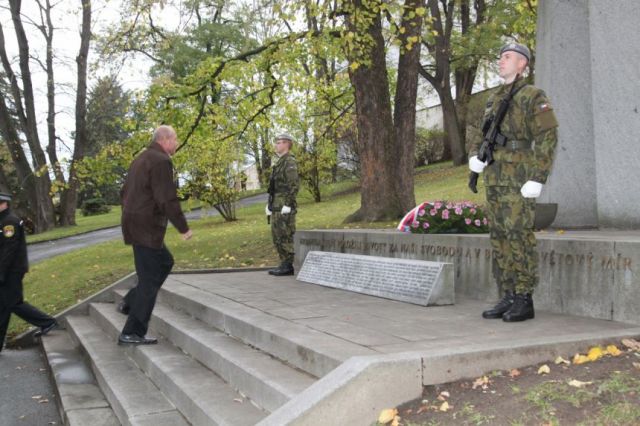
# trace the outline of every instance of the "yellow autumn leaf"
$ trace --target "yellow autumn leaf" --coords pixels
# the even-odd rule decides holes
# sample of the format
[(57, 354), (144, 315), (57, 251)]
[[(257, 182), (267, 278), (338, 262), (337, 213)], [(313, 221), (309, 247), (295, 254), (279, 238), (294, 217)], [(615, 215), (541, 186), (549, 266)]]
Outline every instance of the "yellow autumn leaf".
[(358, 69), (360, 65), (358, 62), (354, 62), (350, 64), (350, 67), (352, 71), (354, 71)]
[(618, 356), (622, 354), (622, 352), (614, 345), (608, 345), (606, 349), (606, 352), (610, 355), (614, 356)]
[(576, 354), (573, 359), (573, 364), (579, 365), (590, 361), (588, 357), (584, 355), (578, 354)]
[(399, 29), (399, 33), (402, 34), (404, 34), (406, 32), (406, 28), (404, 27), (400, 27)]
[(426, 13), (426, 8), (424, 7), (419, 7), (418, 9), (417, 7), (415, 11), (416, 15), (417, 15), (421, 17), (425, 15)]
[(538, 374), (548, 374), (550, 373), (550, 369), (548, 365), (544, 364), (546, 365), (542, 365), (538, 370)]
[(562, 364), (566, 364), (567, 365), (571, 363), (571, 362), (567, 360), (560, 356), (558, 356), (554, 361), (556, 365)]
[(632, 362), (632, 364), (636, 369), (640, 370), (640, 363), (636, 362)]
[(391, 424), (391, 426), (399, 426), (400, 424), (400, 416), (395, 416)]
[(439, 406), (439, 411), (443, 412), (447, 412), (451, 407), (449, 405), (447, 401), (444, 401), (440, 407)]
[(386, 409), (382, 410), (380, 414), (378, 419), (378, 423), (385, 424), (386, 424), (394, 420), (394, 419), (398, 413), (397, 409), (395, 408), (391, 408), (393, 409)]
[(587, 356), (590, 361), (595, 361), (602, 357), (604, 354), (601, 347), (592, 347), (589, 351), (587, 355)]
[(594, 382), (583, 382), (575, 379), (568, 382), (568, 385), (573, 387), (582, 388), (593, 383)]

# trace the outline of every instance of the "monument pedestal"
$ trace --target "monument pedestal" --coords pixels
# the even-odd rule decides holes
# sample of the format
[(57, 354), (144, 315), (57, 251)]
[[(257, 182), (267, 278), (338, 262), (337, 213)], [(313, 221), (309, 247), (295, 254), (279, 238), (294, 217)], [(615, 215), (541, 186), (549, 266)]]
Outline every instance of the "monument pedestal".
[[(536, 308), (559, 313), (640, 324), (640, 268), (640, 231), (601, 232), (597, 231), (569, 231), (564, 233), (536, 232), (539, 261), (539, 283), (534, 295)], [(300, 266), (309, 251), (321, 251), (453, 263), (456, 296), (464, 296), (491, 303), (500, 298), (492, 274), (492, 252), (487, 234), (407, 234), (389, 230), (313, 230), (297, 232), (295, 237), (296, 269)]]

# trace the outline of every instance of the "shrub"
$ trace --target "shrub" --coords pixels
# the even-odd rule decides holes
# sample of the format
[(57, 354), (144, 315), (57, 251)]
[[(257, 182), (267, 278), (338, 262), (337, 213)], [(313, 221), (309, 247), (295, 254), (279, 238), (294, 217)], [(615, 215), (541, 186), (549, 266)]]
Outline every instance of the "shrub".
[(106, 202), (103, 198), (91, 198), (93, 199), (88, 199), (83, 202), (81, 207), (83, 216), (98, 215), (107, 213), (112, 209)]

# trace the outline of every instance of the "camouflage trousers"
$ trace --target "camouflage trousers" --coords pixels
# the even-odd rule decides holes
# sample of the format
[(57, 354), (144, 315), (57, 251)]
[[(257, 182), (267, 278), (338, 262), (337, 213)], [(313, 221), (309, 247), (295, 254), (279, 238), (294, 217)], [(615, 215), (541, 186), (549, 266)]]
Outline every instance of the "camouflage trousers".
[(524, 198), (520, 192), (520, 187), (486, 186), (486, 196), (488, 204), (488, 217), (490, 221), (490, 241), (493, 251), (492, 264), (493, 274), (499, 287), (502, 291), (511, 290), (517, 293), (532, 293), (538, 282), (537, 270), (538, 260), (535, 236), (533, 232), (535, 209), (535, 198)]
[(271, 227), (273, 243), (279, 255), (281, 262), (287, 262), (292, 264), (294, 259), (294, 248), (293, 239), (296, 229), (295, 220), (296, 214), (292, 213), (284, 215), (278, 212), (273, 212), (271, 218)]

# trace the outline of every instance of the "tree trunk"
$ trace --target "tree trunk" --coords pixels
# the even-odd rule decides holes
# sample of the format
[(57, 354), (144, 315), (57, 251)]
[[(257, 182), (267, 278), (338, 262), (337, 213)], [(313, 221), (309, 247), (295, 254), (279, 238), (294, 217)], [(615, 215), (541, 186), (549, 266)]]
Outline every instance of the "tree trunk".
[[(355, 91), (355, 98), (358, 134), (357, 138), (361, 164), (361, 204), (360, 209), (348, 217), (345, 221), (376, 221), (394, 219), (405, 213), (400, 204), (394, 181), (396, 174), (393, 170), (399, 165), (391, 160), (397, 158), (391, 109), (389, 94), (389, 84), (385, 58), (385, 52), (380, 15), (367, 9), (360, 0), (354, 0), (353, 4), (356, 9), (372, 16), (371, 21), (366, 28), (366, 35), (370, 38), (371, 46), (366, 53), (367, 65), (357, 62), (360, 58), (350, 58), (351, 64), (357, 63), (358, 67), (354, 70), (350, 66), (350, 78)], [(348, 29), (355, 33), (362, 30), (362, 22), (353, 22), (359, 16), (354, 13), (347, 20)]]
[[(25, 194), (24, 200), (26, 205), (22, 210), (25, 215), (33, 221), (37, 216), (38, 200), (34, 177), (27, 158), (22, 148), (14, 122), (5, 103), (5, 94), (0, 92), (0, 137), (4, 141), (9, 152), (17, 175), (19, 190)], [(14, 192), (13, 189), (8, 192)]]
[(56, 145), (57, 138), (55, 120), (56, 113), (55, 108), (55, 85), (53, 65), (53, 35), (54, 27), (51, 18), (51, 8), (50, 1), (46, 0), (46, 6), (41, 8), (45, 14), (46, 24), (43, 19), (41, 30), (46, 41), (46, 62), (45, 71), (47, 75), (47, 102), (48, 106), (47, 117), (48, 139), (48, 144), (46, 148), (50, 163), (57, 181), (63, 184), (66, 182), (57, 156)]
[[(53, 204), (50, 196), (51, 182), (47, 170), (46, 158), (40, 144), (37, 129), (37, 121), (34, 103), (34, 96), (29, 65), (29, 44), (20, 17), (20, 0), (10, 0), (10, 9), (19, 50), (19, 60), (23, 90), (18, 85), (17, 78), (12, 69), (6, 54), (4, 43), (4, 35), (0, 24), (0, 54), (5, 72), (9, 80), (16, 110), (21, 128), (25, 135), (31, 154), (32, 161), (35, 172), (24, 178), (34, 180), (33, 213), (33, 220), (35, 232), (45, 231), (54, 226), (55, 218)], [(22, 103), (24, 99), (24, 108)]]
[[(397, 83), (394, 105), (394, 129), (396, 150), (392, 151), (397, 155), (396, 162), (397, 166), (392, 168), (396, 175), (394, 180), (396, 184), (397, 201), (403, 214), (415, 207), (414, 178), (414, 168), (416, 107), (418, 80), (418, 73), (421, 43), (411, 43), (414, 37), (419, 40), (421, 32), (423, 19), (413, 12), (419, 7), (424, 7), (424, 0), (406, 0), (401, 26), (407, 30), (400, 37), (402, 47), (399, 55)], [(407, 49), (408, 43), (413, 45), (411, 49)], [(413, 13), (413, 19), (409, 16)]]
[(61, 203), (61, 216), (60, 221), (62, 225), (76, 225), (75, 218), (77, 204), (78, 192), (77, 163), (83, 159), (87, 143), (86, 112), (87, 84), (87, 70), (88, 56), (91, 33), (91, 1), (81, 0), (83, 14), (80, 51), (76, 59), (78, 72), (77, 75), (77, 91), (75, 113), (76, 126), (75, 135), (74, 152), (69, 174), (68, 185), (62, 196)]
[(467, 163), (466, 153), (464, 145), (464, 140), (459, 125), (455, 103), (451, 93), (450, 87), (446, 86), (440, 93), (439, 91), (443, 114), (443, 121), (444, 127), (451, 151), (451, 157), (454, 166), (458, 166)]

